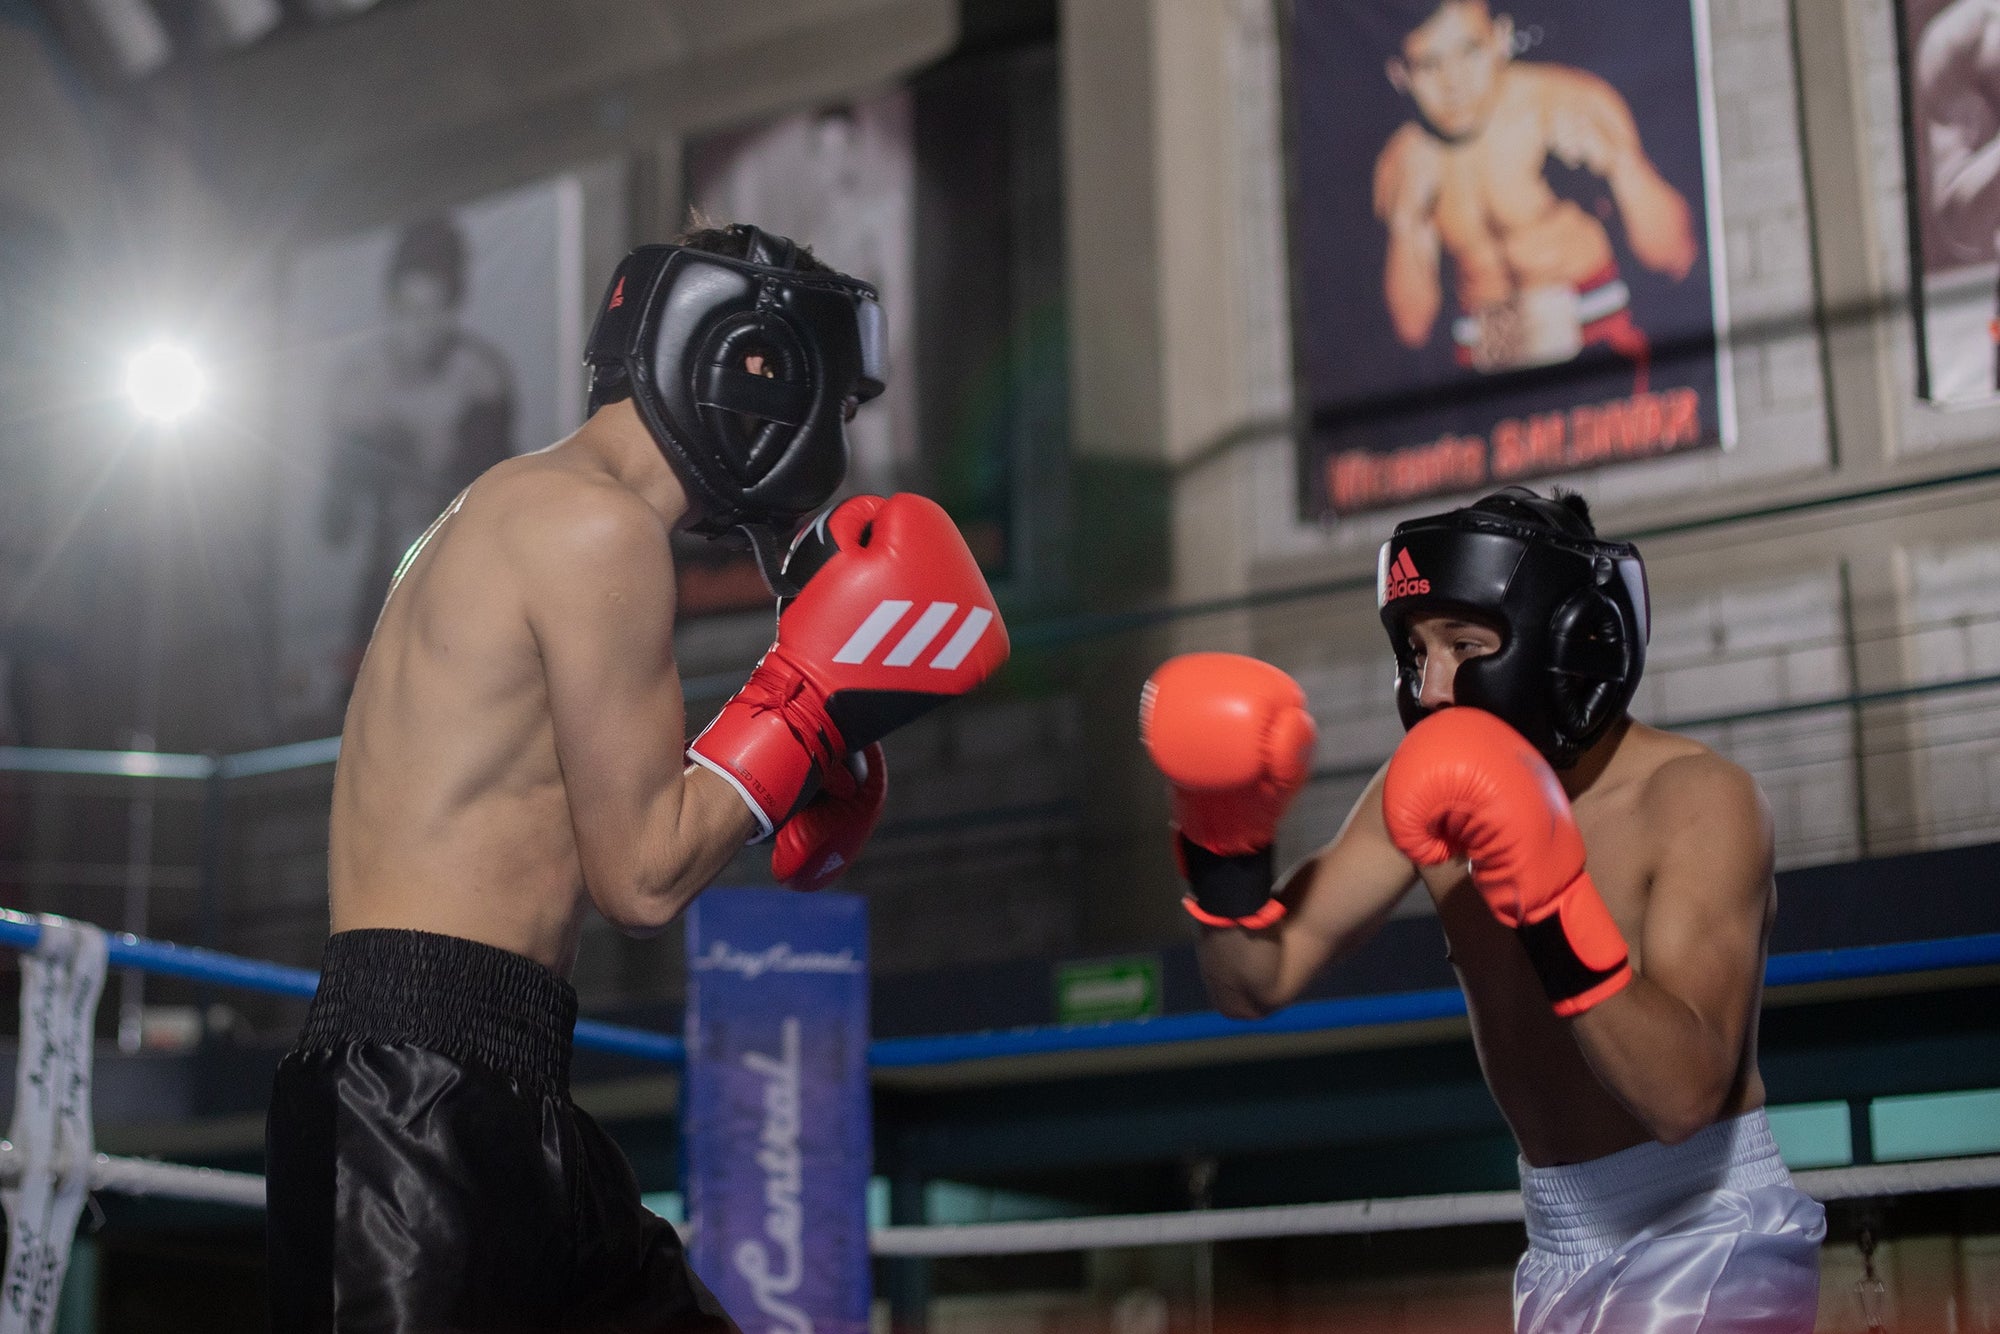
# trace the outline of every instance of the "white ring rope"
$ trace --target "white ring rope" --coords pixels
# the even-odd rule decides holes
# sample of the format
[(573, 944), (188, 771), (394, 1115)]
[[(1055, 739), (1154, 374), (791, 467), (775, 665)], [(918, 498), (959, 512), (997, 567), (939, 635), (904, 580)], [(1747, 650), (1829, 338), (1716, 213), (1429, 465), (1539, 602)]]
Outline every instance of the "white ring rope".
[[(178, 1164), (149, 1159), (111, 1156), (99, 1153), (92, 1157), (88, 1180), (90, 1190), (121, 1194), (206, 1202), (261, 1209), (266, 1203), (264, 1178), (258, 1174)], [(9, 1142), (0, 1140), (0, 1183), (11, 1183), (23, 1173), (24, 1151)]]
[[(873, 1230), (871, 1251), (883, 1256), (946, 1256), (1023, 1253), (1159, 1244), (1176, 1244), (1296, 1235), (1329, 1235), (1520, 1221), (1522, 1210), (1518, 1191), (1501, 1191), (1321, 1204), (989, 1224), (893, 1226)], [(1798, 1187), (1822, 1201), (2000, 1187), (2000, 1156), (1803, 1171), (1794, 1175)], [(94, 1190), (259, 1208), (265, 1203), (264, 1178), (254, 1174), (98, 1154), (89, 1177)], [(0, 1181), (18, 1175), (18, 1148), (0, 1140)]]
[[(1319, 1204), (982, 1224), (893, 1226), (872, 1231), (871, 1250), (879, 1256), (924, 1257), (1018, 1254), (1305, 1235), (1333, 1235), (1521, 1221), (1524, 1211), (1517, 1189), (1463, 1194)], [(2000, 1156), (1861, 1166), (1800, 1172), (1793, 1177), (1800, 1189), (1823, 1201), (2000, 1187)]]

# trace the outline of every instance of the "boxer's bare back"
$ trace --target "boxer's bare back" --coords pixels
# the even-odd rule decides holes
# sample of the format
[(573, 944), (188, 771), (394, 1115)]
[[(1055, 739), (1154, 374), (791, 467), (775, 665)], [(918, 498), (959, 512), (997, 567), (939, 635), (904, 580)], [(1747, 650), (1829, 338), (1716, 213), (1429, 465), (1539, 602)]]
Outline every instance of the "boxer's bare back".
[(1390, 232), (1383, 290), (1397, 335), (1407, 346), (1422, 347), (1429, 339), (1443, 303), (1442, 257), (1451, 258), (1457, 304), (1467, 314), (1487, 310), (1539, 289), (1576, 289), (1611, 272), (1615, 256), (1604, 224), (1551, 189), (1545, 170), (1550, 158), (1601, 177), (1610, 187), (1628, 243), (1640, 263), (1679, 280), (1692, 268), (1698, 252), (1688, 204), (1646, 157), (1631, 111), (1618, 91), (1595, 75), (1563, 65), (1513, 61), (1511, 22), (1492, 16), (1484, 0), (1452, 0), (1404, 40), (1402, 56), (1390, 63), (1391, 79), (1415, 101), (1421, 116), (1397, 129), (1376, 161), (1374, 207)]
[(664, 925), (727, 861), (753, 828), (743, 801), (705, 769), (685, 773), (683, 700), (673, 655), (674, 582), (668, 536), (686, 498), (628, 401), (610, 405), (564, 443), (494, 466), (451, 504), (407, 556), (377, 623), (348, 708), (333, 796), (329, 858), (332, 929), (398, 928), (457, 936), (509, 949), (566, 974), (589, 906), (635, 934)]

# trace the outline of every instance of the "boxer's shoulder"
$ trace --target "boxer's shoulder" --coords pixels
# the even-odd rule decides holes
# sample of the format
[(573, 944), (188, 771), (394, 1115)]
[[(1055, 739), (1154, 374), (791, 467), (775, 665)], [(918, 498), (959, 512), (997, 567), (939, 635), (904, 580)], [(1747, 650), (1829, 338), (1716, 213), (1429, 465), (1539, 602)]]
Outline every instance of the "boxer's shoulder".
[(1436, 151), (1441, 147), (1433, 134), (1415, 120), (1403, 122), (1389, 137), (1377, 158), (1377, 171), (1392, 169), (1405, 162), (1414, 154)]
[(1619, 96), (1613, 86), (1601, 76), (1579, 67), (1550, 62), (1517, 62), (1507, 70), (1516, 90), (1531, 95), (1545, 105), (1552, 106)]
[(554, 450), (508, 459), (488, 471), (469, 491), (460, 518), (492, 534), (509, 564), (524, 572), (560, 574), (566, 571), (604, 576), (671, 570), (670, 531), (661, 516), (636, 492), (601, 471), (577, 465)]
[(1646, 727), (1635, 793), (1640, 807), (1664, 844), (1684, 837), (1723, 843), (1743, 839), (1769, 845), (1771, 820), (1767, 802), (1752, 775), (1741, 766), (1691, 738)]

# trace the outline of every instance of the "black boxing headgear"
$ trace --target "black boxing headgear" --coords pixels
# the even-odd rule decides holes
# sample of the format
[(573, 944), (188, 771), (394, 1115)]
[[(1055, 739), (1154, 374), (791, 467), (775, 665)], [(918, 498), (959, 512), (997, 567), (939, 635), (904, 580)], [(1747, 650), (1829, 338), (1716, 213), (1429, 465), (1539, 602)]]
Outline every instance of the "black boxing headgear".
[(1422, 672), (1408, 637), (1409, 618), (1420, 613), (1462, 613), (1494, 626), (1503, 638), (1498, 652), (1461, 662), (1453, 679), (1453, 701), (1492, 712), (1520, 732), (1557, 768), (1567, 768), (1626, 711), (1641, 676), (1650, 624), (1646, 575), (1638, 550), (1628, 543), (1597, 539), (1567, 506), (1512, 486), (1472, 506), (1399, 524), (1378, 557), (1378, 608), (1397, 660), (1397, 706), (1407, 729), (1432, 711), (1421, 705)]
[[(848, 460), (845, 425), (849, 399), (863, 402), (883, 392), (882, 317), (874, 287), (843, 274), (803, 269), (795, 242), (742, 224), (727, 229), (745, 241), (746, 258), (738, 260), (684, 245), (643, 245), (625, 258), (611, 280), (584, 355), (590, 374), (590, 411), (627, 394), (687, 491), (695, 513), (690, 529), (711, 536), (746, 528), (763, 556), (781, 547), (803, 517), (825, 504), (844, 479)], [(762, 356), (769, 376), (744, 369), (750, 355)]]

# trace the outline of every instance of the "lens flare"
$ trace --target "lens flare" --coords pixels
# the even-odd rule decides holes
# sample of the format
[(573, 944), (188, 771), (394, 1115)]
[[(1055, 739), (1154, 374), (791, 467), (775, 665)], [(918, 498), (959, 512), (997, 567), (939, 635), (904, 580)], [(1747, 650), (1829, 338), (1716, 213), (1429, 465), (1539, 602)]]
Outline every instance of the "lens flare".
[(127, 399), (140, 416), (159, 423), (172, 423), (180, 420), (199, 407), (208, 392), (207, 376), (195, 356), (184, 346), (163, 342), (153, 344), (134, 354), (127, 363), (124, 386)]

